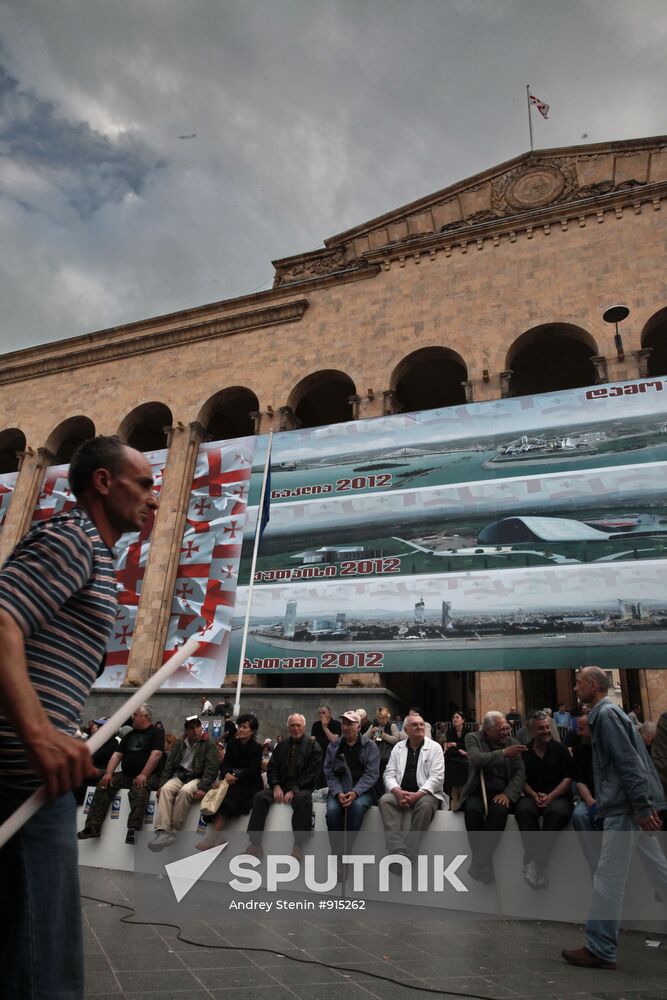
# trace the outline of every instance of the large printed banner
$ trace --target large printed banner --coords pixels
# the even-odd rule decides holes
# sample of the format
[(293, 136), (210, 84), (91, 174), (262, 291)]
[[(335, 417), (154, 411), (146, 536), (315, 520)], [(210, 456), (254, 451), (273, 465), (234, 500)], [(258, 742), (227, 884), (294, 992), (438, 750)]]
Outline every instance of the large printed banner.
[[(428, 671), (557, 668), (593, 662), (610, 668), (667, 666), (667, 381), (644, 380), (407, 414), (275, 435), (271, 463), (271, 514), (258, 557), (245, 667), (252, 672)], [(257, 439), (241, 579), (247, 583), (266, 439)], [(234, 611), (229, 669), (237, 669), (248, 590), (241, 586)]]
[(194, 632), (201, 632), (206, 645), (200, 648), (198, 657), (190, 660), (166, 682), (166, 687), (199, 686), (210, 688), (223, 685), (225, 676), (249, 488), (256, 437), (250, 437), (202, 445), (198, 454), (172, 607), (165, 660)]
[(0, 475), (0, 532), (2, 529), (6, 519), (7, 513), (18, 475), (18, 472), (14, 472)]
[[(255, 437), (201, 445), (193, 478), (170, 621), (165, 660), (194, 632), (201, 632), (205, 643), (198, 657), (189, 661), (167, 682), (166, 687), (193, 686), (213, 687), (221, 685), (224, 680), (252, 463)], [(121, 686), (125, 676), (155, 519), (151, 514), (140, 532), (123, 535), (116, 546), (116, 573), (118, 592), (117, 623), (107, 648), (106, 667), (95, 686), (106, 688)], [(68, 487), (68, 465), (47, 468), (32, 523), (73, 508), (75, 502)], [(156, 494), (160, 494), (167, 455), (166, 449), (145, 453), (153, 472)], [(8, 476), (0, 478), (0, 502), (3, 497), (1, 488)]]

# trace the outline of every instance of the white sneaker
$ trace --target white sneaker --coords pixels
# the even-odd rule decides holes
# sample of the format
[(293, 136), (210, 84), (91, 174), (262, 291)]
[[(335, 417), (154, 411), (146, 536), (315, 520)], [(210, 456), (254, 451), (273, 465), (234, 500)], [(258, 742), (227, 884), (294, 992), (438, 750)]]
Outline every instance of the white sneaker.
[(175, 833), (168, 831), (157, 830), (154, 839), (147, 847), (152, 851), (156, 852), (164, 849), (169, 846), (175, 841), (176, 837)]

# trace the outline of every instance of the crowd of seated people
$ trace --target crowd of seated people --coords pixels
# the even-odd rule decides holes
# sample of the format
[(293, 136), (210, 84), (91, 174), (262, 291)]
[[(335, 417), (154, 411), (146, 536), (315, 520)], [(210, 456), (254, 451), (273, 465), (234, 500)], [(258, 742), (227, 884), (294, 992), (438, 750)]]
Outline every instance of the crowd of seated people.
[[(262, 835), (270, 806), (275, 803), (291, 806), (295, 858), (300, 859), (312, 824), (313, 794), (326, 799), (326, 819), (334, 853), (340, 853), (340, 832), (345, 832), (345, 851), (350, 851), (368, 808), (378, 804), (389, 852), (411, 860), (437, 809), (448, 806), (462, 813), (471, 849), (470, 877), (481, 883), (494, 882), (493, 857), (509, 815), (514, 814), (524, 842), (523, 879), (536, 891), (549, 885), (548, 864), (559, 831), (570, 823), (581, 836), (582, 847), (592, 873), (597, 863), (598, 841), (585, 834), (602, 828), (596, 805), (587, 712), (567, 712), (562, 704), (555, 714), (540, 709), (523, 720), (516, 710), (487, 712), (478, 728), (456, 711), (449, 722), (432, 727), (437, 739), (430, 739), (431, 727), (416, 707), (410, 709), (398, 728), (388, 707), (379, 706), (372, 721), (366, 712), (351, 708), (335, 718), (329, 706), (321, 706), (307, 736), (307, 720), (300, 712), (290, 714), (284, 735), (258, 740), (259, 720), (252, 714), (229, 717), (215, 731), (197, 715), (185, 720), (183, 735), (167, 734), (146, 705), (92, 756), (98, 772), (97, 786), (80, 839), (98, 838), (110, 801), (120, 788), (127, 788), (130, 800), (127, 842), (134, 843), (134, 832), (140, 829), (151, 789), (157, 793), (153, 851), (169, 845), (183, 827), (192, 803), (200, 802), (209, 790), (225, 786), (218, 808), (204, 817), (208, 828), (200, 849), (224, 842), (224, 827), (231, 818), (248, 815), (249, 853), (262, 857)], [(638, 723), (667, 793), (667, 716), (665, 712), (656, 723)], [(105, 720), (95, 719), (81, 733), (89, 738)], [(573, 738), (563, 738), (564, 722), (576, 729)], [(403, 814), (410, 812), (409, 830), (404, 833)]]

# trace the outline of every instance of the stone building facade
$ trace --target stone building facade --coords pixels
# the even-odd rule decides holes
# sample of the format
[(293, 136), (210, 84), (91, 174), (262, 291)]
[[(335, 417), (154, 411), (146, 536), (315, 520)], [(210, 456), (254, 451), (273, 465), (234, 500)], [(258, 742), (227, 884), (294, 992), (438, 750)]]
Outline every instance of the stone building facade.
[[(94, 433), (117, 433), (139, 448), (169, 447), (162, 497), (143, 588), (127, 679), (132, 684), (159, 665), (165, 637), (193, 466), (200, 441), (373, 416), (667, 373), (667, 136), (531, 152), (324, 241), (324, 248), (276, 261), (273, 289), (5, 355), (0, 373), (0, 472), (20, 471), (0, 541), (0, 557), (5, 557), (28, 526), (45, 467), (68, 460), (76, 444)], [(477, 674), (475, 699), (478, 713), (493, 705), (525, 704), (524, 678), (516, 671)], [(667, 672), (641, 669), (631, 680), (633, 700), (640, 698), (648, 718), (667, 708)], [(617, 329), (602, 314), (620, 302), (631, 311)], [(554, 682), (559, 700), (570, 701), (570, 671)]]

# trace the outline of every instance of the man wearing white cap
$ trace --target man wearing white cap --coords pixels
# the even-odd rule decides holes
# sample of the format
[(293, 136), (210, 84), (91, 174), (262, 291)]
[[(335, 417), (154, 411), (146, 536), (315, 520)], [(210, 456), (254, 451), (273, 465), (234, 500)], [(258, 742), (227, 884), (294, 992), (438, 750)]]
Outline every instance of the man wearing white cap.
[[(342, 736), (328, 747), (324, 768), (324, 772), (329, 790), (327, 802), (327, 826), (330, 833), (345, 831), (353, 836), (361, 827), (366, 810), (376, 802), (374, 787), (379, 775), (380, 754), (375, 741), (360, 733), (361, 720), (358, 711), (348, 711), (339, 717), (342, 725)], [(352, 838), (348, 838), (345, 847), (350, 851)]]

